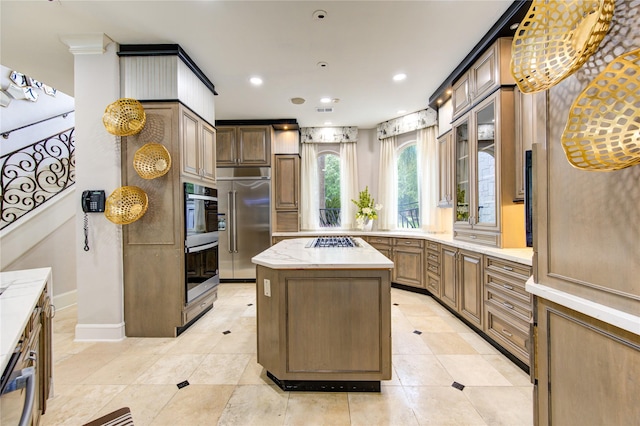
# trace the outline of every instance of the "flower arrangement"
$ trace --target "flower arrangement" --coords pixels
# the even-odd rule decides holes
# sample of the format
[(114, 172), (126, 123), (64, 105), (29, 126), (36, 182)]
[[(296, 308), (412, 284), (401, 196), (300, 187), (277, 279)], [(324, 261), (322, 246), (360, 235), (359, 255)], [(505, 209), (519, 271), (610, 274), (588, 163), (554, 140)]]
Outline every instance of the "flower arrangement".
[(368, 190), (368, 185), (364, 191), (359, 191), (359, 197), (358, 201), (352, 199), (351, 201), (358, 207), (356, 214), (356, 219), (357, 225), (359, 229), (364, 229), (365, 223), (378, 218), (377, 210), (378, 211), (382, 209), (382, 205), (378, 204), (375, 204), (375, 200), (371, 196)]

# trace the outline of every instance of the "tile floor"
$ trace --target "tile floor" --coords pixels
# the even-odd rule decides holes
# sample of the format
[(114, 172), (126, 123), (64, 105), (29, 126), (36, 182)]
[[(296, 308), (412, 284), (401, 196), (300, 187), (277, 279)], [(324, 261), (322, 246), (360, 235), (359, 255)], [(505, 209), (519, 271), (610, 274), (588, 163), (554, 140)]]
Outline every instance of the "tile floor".
[[(273, 385), (256, 359), (255, 284), (222, 284), (214, 308), (178, 338), (129, 338), (120, 342), (73, 342), (77, 310), (73, 307), (58, 311), (54, 320), (54, 372), (55, 396), (49, 400), (47, 412), (42, 418), (42, 425), (79, 425), (125, 406), (130, 407), (135, 425), (347, 425), (503, 425), (516, 426), (532, 424), (532, 387), (526, 374), (428, 296), (392, 288), (392, 305), (393, 379), (382, 383), (381, 393), (288, 393)], [(465, 386), (461, 392), (451, 386), (455, 380)], [(178, 390), (176, 384), (188, 379), (190, 385)]]

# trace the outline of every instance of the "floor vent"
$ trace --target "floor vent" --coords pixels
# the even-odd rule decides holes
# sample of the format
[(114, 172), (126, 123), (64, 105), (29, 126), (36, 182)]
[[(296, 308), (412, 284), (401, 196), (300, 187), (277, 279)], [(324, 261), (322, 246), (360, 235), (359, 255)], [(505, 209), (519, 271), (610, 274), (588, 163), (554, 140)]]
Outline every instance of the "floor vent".
[(317, 112), (322, 113), (329, 113), (333, 112), (333, 107), (317, 107), (316, 110)]

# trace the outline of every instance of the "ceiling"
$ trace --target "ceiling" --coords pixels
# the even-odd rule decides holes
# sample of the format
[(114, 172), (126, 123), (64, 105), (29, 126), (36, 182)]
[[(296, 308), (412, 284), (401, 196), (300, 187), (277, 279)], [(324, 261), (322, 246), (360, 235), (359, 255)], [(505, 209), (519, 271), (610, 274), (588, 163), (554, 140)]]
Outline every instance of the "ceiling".
[[(319, 127), (330, 121), (332, 126), (353, 126), (371, 128), (384, 121), (427, 107), (429, 98), (507, 9), (512, 0), (379, 1), (197, 1), (1, 0), (0, 5), (1, 41), (0, 60), (2, 65), (17, 70), (73, 96), (73, 56), (59, 39), (62, 34), (104, 33), (119, 44), (179, 44), (216, 87), (216, 120), (296, 118), (302, 127)], [(253, 76), (260, 76), (264, 83), (254, 87), (248, 80)], [(406, 73), (407, 79), (398, 82), (391, 78), (398, 73)], [(305, 98), (305, 104), (293, 105), (290, 100), (295, 97)], [(317, 9), (327, 12), (324, 19), (313, 18)], [(333, 107), (333, 112), (318, 113), (316, 107)], [(340, 100), (326, 105), (319, 102), (322, 97)], [(325, 62), (327, 67), (319, 67), (318, 62)]]

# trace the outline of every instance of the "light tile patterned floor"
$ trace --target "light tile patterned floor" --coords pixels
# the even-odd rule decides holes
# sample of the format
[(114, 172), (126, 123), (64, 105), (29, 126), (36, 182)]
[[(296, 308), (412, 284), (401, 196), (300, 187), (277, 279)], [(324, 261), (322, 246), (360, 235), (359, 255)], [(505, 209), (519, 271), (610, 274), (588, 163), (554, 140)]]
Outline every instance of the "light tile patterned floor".
[[(523, 426), (532, 424), (532, 388), (527, 375), (430, 297), (392, 288), (392, 307), (393, 379), (384, 382), (381, 393), (317, 393), (285, 392), (274, 386), (256, 360), (255, 284), (222, 284), (214, 308), (178, 338), (131, 338), (115, 343), (73, 342), (77, 311), (74, 307), (58, 311), (54, 320), (54, 372), (55, 396), (49, 400), (47, 412), (42, 418), (42, 425), (78, 425), (125, 406), (130, 406), (135, 425), (243, 425), (496, 425)], [(461, 392), (451, 386), (454, 380), (466, 386)], [(178, 390), (176, 384), (188, 379), (190, 385)]]

